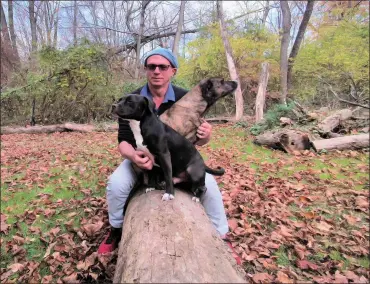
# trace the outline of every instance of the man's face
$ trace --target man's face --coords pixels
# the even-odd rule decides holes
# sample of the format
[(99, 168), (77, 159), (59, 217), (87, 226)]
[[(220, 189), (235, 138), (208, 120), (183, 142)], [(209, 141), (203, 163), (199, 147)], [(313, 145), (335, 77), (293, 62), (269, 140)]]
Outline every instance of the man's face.
[[(165, 58), (159, 55), (153, 55), (148, 58), (146, 62), (146, 66), (147, 79), (150, 85), (154, 87), (159, 87), (157, 88), (164, 86), (169, 83), (171, 78), (176, 72), (176, 68), (172, 68), (172, 67), (169, 61)], [(159, 65), (159, 67), (155, 67), (154, 65)], [(167, 70), (163, 70), (167, 68), (168, 67), (166, 66), (169, 66)]]

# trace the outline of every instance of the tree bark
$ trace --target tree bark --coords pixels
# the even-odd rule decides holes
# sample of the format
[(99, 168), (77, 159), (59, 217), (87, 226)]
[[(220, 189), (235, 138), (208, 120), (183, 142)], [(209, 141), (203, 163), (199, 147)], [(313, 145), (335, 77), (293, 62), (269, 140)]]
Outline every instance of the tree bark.
[(300, 25), (298, 32), (289, 57), (287, 76), (287, 80), (288, 92), (290, 88), (291, 90), (292, 71), (294, 64), (295, 59), (297, 55), (301, 44), (308, 24), (313, 10), (315, 0), (308, 0), (307, 3), (303, 18)]
[(37, 49), (37, 35), (36, 28), (37, 22), (34, 8), (35, 8), (34, 4), (34, 0), (29, 0), (29, 13), (31, 32), (31, 40), (32, 52), (35, 52)]
[(268, 62), (264, 62), (263, 64), (262, 62), (262, 69), (259, 81), (259, 85), (257, 94), (256, 99), (256, 116), (255, 121), (258, 122), (262, 120), (263, 118), (264, 107), (265, 103), (266, 91), (269, 75), (269, 64)]
[(136, 52), (135, 71), (135, 77), (133, 78), (137, 79), (139, 74), (140, 60), (140, 59), (141, 40), (144, 30), (145, 12), (146, 8), (150, 2), (150, 0), (143, 0), (142, 3), (141, 11), (140, 16), (140, 26), (137, 38), (136, 45)]
[(286, 102), (288, 90), (287, 82), (288, 62), (288, 48), (290, 39), (291, 19), (291, 15), (289, 6), (287, 1), (280, 1), (280, 3), (282, 14), (283, 29), (281, 42), (280, 57), (280, 82), (281, 86), (280, 99), (282, 104), (286, 105)]
[(13, 7), (13, 0), (8, 0), (8, 11), (9, 25), (9, 29), (12, 46), (14, 56), (17, 64), (20, 64), (20, 60), (18, 51), (17, 47), (15, 29), (14, 31), (14, 26)]
[(119, 248), (118, 257), (113, 283), (216, 283), (220, 282), (227, 283), (245, 283), (245, 273), (236, 263), (224, 242), (220, 238), (204, 211), (202, 205), (191, 200), (191, 195), (176, 189), (175, 199), (167, 202), (161, 200), (162, 191), (153, 191), (145, 194), (142, 189), (129, 203), (125, 218), (122, 237)]
[(239, 77), (234, 61), (230, 44), (227, 35), (226, 25), (225, 25), (222, 7), (222, 1), (218, 0), (216, 3), (217, 7), (217, 14), (220, 26), (221, 34), (225, 50), (227, 61), (229, 71), (231, 79), (237, 82), (238, 86), (235, 92), (236, 111), (235, 120), (237, 121), (241, 120), (243, 116), (244, 106), (243, 98), (240, 83)]
[(340, 137), (336, 138), (317, 140), (313, 141), (313, 142), (317, 150), (322, 150), (324, 149), (329, 151), (330, 150), (356, 150), (360, 149), (367, 148), (370, 146), (369, 139), (369, 134), (361, 134), (357, 135), (353, 135)]
[(186, 1), (181, 1), (179, 16), (178, 24), (174, 42), (172, 51), (175, 56), (178, 57), (179, 46), (181, 35), (183, 25), (184, 21), (184, 15), (185, 5)]

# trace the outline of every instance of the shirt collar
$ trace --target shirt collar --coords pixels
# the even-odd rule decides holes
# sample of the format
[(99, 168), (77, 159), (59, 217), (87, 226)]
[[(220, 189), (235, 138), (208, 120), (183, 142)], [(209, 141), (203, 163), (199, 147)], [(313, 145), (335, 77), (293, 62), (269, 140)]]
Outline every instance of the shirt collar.
[[(164, 99), (162, 103), (166, 103), (169, 101), (175, 101), (175, 93), (172, 84), (170, 83), (167, 91), (165, 95)], [(140, 93), (140, 95), (147, 97), (147, 98), (152, 100), (153, 98), (151, 94), (147, 83), (141, 90)]]

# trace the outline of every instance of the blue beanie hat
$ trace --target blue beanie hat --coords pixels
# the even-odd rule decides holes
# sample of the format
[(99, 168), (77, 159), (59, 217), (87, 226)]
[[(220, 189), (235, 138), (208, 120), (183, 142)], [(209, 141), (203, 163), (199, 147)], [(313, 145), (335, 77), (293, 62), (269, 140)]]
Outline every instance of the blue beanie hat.
[(144, 66), (146, 66), (146, 62), (149, 57), (153, 55), (159, 55), (167, 59), (171, 64), (173, 68), (178, 68), (179, 66), (177, 59), (173, 53), (170, 50), (160, 47), (153, 50), (146, 54), (146, 56), (144, 60)]

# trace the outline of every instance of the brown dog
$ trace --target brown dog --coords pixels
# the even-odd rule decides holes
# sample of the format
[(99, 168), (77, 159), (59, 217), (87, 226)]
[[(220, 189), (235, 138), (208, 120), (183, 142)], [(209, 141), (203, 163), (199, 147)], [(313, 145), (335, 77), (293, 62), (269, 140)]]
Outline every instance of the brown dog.
[(210, 78), (208, 79), (204, 79), (192, 89), (160, 116), (160, 120), (172, 128), (193, 143), (197, 141), (196, 133), (198, 128), (202, 122), (201, 118), (202, 118), (210, 107), (219, 99), (234, 92), (237, 87), (237, 83), (234, 81), (225, 81), (221, 78)]

